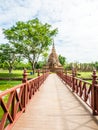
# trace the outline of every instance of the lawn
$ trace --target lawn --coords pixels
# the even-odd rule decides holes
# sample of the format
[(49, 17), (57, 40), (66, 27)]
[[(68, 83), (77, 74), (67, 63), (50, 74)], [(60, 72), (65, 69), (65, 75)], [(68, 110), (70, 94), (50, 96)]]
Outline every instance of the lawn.
[[(77, 71), (77, 77), (84, 80), (89, 82), (92, 83), (92, 76), (93, 72), (81, 72)], [(95, 75), (98, 75), (98, 71), (97, 74)], [(72, 73), (71, 71), (70, 74)]]
[(92, 78), (92, 72), (76, 72), (78, 73), (78, 77), (81, 78)]
[[(0, 78), (9, 78), (7, 77), (14, 78), (23, 78), (23, 70), (13, 70), (11, 74), (9, 74), (7, 70), (0, 70)], [(30, 72), (33, 72), (29, 70), (28, 69), (27, 74), (28, 76), (26, 77), (31, 78), (35, 78), (33, 77), (37, 76), (37, 72), (35, 75), (30, 75)]]
[(0, 83), (0, 91), (3, 91), (17, 85), (22, 83), (22, 81), (17, 81), (5, 80), (1, 80)]
[[(93, 72), (78, 72), (78, 77), (83, 79), (91, 83), (92, 83), (92, 78)], [(98, 72), (96, 72), (96, 75), (98, 75)], [(97, 78), (97, 80), (98, 80), (98, 79)]]
[[(8, 78), (11, 80), (0, 80), (0, 91), (3, 91), (10, 88), (22, 83), (23, 74), (23, 70), (13, 70), (11, 74), (9, 74), (7, 70), (0, 70), (0, 78)], [(33, 78), (37, 76), (37, 73), (36, 73), (33, 75), (30, 74), (31, 71), (29, 69), (27, 72), (27, 78)], [(10, 79), (12, 78), (21, 78), (21, 80), (20, 81), (12, 80)]]

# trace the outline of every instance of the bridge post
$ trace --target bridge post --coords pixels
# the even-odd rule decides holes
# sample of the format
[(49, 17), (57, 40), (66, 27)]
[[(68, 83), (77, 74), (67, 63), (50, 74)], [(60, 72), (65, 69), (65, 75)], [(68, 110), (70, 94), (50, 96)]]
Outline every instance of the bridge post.
[(65, 82), (67, 85), (67, 69), (65, 72)]
[[(26, 69), (24, 69), (23, 74), (22, 84), (23, 83), (25, 83), (23, 92), (22, 101), (24, 109), (26, 108), (27, 95), (27, 84), (26, 86), (27, 78), (27, 73)], [(25, 110), (24, 111), (25, 113)]]
[(26, 83), (27, 81), (27, 73), (26, 69), (24, 69), (23, 74), (23, 76), (22, 83)]
[(75, 75), (75, 71), (73, 67), (72, 69), (72, 92), (74, 92), (75, 88), (74, 81)]
[(42, 71), (43, 75), (43, 82), (44, 80), (44, 70)]
[(40, 75), (40, 69), (38, 69), (38, 89), (39, 91), (40, 81), (39, 77)]
[(38, 68), (38, 76), (40, 76), (40, 70)]
[(92, 114), (95, 115), (96, 115), (96, 111), (95, 113), (96, 109), (96, 105), (97, 99), (96, 99), (98, 96), (96, 96), (96, 86), (95, 86), (97, 82), (96, 81), (97, 77), (96, 72), (96, 70), (93, 70), (92, 79), (92, 83), (91, 96), (91, 100)]

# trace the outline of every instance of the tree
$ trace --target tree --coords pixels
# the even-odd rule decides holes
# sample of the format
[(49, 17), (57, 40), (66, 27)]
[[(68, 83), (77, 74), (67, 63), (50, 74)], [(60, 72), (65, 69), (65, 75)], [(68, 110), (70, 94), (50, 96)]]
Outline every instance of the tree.
[(49, 54), (47, 52), (43, 52), (45, 53), (42, 53), (42, 56), (44, 64), (46, 64), (48, 57)]
[(16, 58), (16, 53), (15, 48), (13, 48), (10, 44), (6, 43), (8, 44), (1, 44), (0, 47), (0, 62), (2, 63), (2, 67), (4, 67), (8, 69), (9, 71), (9, 73), (11, 73), (13, 68), (15, 64), (15, 62), (18, 58), (17, 56)]
[(21, 62), (17, 62), (15, 65), (15, 69), (22, 70), (25, 68), (29, 70), (31, 70), (32, 69), (30, 63), (26, 63), (23, 61), (19, 61)]
[(43, 61), (38, 61), (36, 67), (36, 69), (42, 69), (45, 64), (45, 62)]
[(97, 71), (98, 69), (98, 62), (96, 61), (94, 66)]
[(66, 62), (66, 58), (60, 55), (58, 56), (60, 57), (58, 57), (61, 64), (64, 66)]
[(29, 61), (32, 67), (33, 73), (35, 68), (35, 64), (36, 64), (41, 53), (42, 53), (51, 45), (53, 40), (53, 35), (54, 37), (57, 33), (57, 29), (51, 29), (51, 25), (47, 24), (48, 23), (43, 24), (36, 18), (37, 19), (30, 20), (26, 22), (20, 22), (20, 21), (16, 23), (16, 25), (11, 27), (10, 29), (4, 29), (3, 31), (5, 35), (5, 36), (9, 41), (12, 45), (13, 44), (16, 49), (17, 49), (18, 53), (19, 53)]

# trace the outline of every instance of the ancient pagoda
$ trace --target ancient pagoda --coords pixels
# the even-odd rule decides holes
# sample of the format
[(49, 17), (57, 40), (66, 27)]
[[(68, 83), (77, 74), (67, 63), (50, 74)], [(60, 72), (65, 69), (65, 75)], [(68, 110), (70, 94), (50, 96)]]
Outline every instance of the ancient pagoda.
[(51, 50), (51, 52), (48, 59), (46, 66), (44, 66), (44, 69), (48, 69), (52, 72), (63, 71), (63, 68), (59, 61), (58, 56), (56, 53), (55, 46), (53, 42), (52, 52)]

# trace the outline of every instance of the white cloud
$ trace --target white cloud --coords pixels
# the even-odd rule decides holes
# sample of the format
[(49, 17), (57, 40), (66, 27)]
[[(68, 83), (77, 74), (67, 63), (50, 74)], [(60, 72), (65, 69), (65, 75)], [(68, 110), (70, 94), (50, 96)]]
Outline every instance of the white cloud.
[[(8, 27), (14, 24), (16, 21), (21, 20), (25, 21), (33, 18), (37, 16), (42, 22), (47, 22), (53, 25), (53, 27), (58, 27), (59, 31), (59, 33), (55, 39), (56, 49), (58, 53), (63, 55), (64, 56), (69, 60), (67, 61), (74, 61), (87, 62), (94, 61), (98, 60), (98, 54), (97, 50), (98, 46), (98, 8), (98, 0), (5, 0), (1, 0), (0, 7), (0, 22), (1, 28), (4, 27)], [(2, 40), (0, 40), (0, 44), (4, 37), (1, 32), (0, 36)]]
[(40, 7), (40, 0), (31, 0), (33, 1), (29, 0), (24, 0), (26, 1), (20, 0), (15, 0), (17, 1), (13, 0), (6, 0), (4, 1), (2, 0), (2, 5), (0, 5), (0, 7), (2, 11), (0, 11), (1, 12), (0, 15), (0, 21), (2, 24), (6, 22), (7, 23), (13, 25), (15, 22), (20, 20), (25, 21), (31, 18), (39, 11)]

